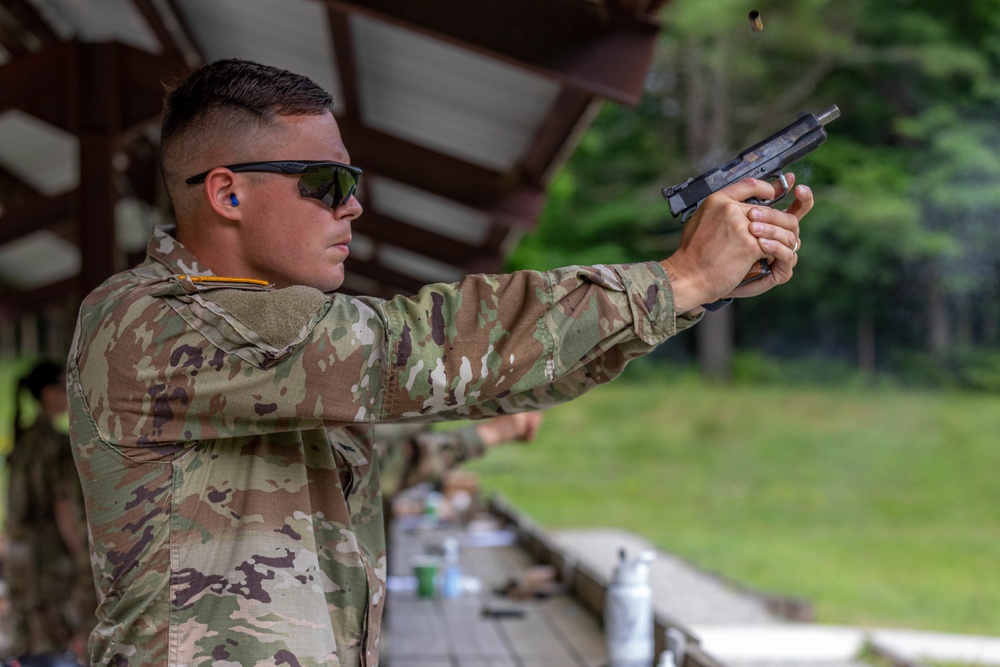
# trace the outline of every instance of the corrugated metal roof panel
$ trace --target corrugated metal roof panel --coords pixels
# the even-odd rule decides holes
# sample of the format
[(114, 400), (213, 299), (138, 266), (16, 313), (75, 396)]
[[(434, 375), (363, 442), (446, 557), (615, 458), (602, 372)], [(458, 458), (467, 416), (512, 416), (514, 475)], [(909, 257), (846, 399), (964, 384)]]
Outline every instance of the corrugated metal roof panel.
[(383, 178), (371, 178), (369, 182), (369, 189), (374, 208), (380, 213), (404, 222), (462, 241), (471, 245), (483, 245), (490, 230), (491, 221), (488, 215), (449, 200), (401, 183)]
[(119, 248), (128, 252), (136, 252), (146, 248), (153, 227), (169, 223), (162, 211), (138, 199), (131, 197), (127, 197), (118, 201), (115, 207), (116, 240)]
[(98, 3), (75, 0), (33, 0), (39, 10), (64, 36), (67, 31), (84, 41), (119, 41), (155, 53), (161, 50), (159, 41), (137, 9), (134, 3), (129, 0), (102, 0)]
[(240, 58), (268, 64), (307, 76), (333, 96), (335, 112), (342, 106), (342, 93), (335, 67), (335, 58), (329, 33), (326, 9), (322, 3), (284, 0), (215, 0), (209, 3), (202, 0), (177, 0), (177, 6), (186, 18), (191, 31), (209, 61), (230, 58)]
[(54, 196), (74, 189), (79, 181), (79, 147), (76, 138), (62, 130), (18, 110), (11, 109), (0, 114), (0, 165), (45, 195)]
[[(464, 278), (465, 272), (458, 268), (398, 246), (383, 244), (378, 247), (378, 256), (380, 263), (386, 266), (390, 266), (404, 274), (429, 282), (456, 282)], [(350, 269), (349, 263), (346, 268)]]
[(81, 264), (80, 253), (77, 247), (49, 231), (40, 231), (19, 238), (0, 247), (0, 277), (8, 284), (23, 289), (29, 289), (75, 276), (80, 270)]
[(523, 156), (558, 93), (558, 84), (542, 77), (462, 48), (392, 25), (360, 16), (351, 16), (355, 55), (359, 76), (358, 86), (362, 118), (365, 123), (388, 133), (474, 164), (501, 171), (507, 170)]

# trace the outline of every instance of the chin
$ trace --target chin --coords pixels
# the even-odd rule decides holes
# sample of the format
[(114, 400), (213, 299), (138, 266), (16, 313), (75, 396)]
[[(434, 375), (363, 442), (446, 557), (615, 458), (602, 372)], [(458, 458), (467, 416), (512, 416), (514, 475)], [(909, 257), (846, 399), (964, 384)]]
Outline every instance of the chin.
[(322, 280), (316, 282), (320, 284), (315, 285), (319, 290), (325, 293), (333, 292), (341, 288), (344, 282), (343, 272), (335, 276), (329, 276)]

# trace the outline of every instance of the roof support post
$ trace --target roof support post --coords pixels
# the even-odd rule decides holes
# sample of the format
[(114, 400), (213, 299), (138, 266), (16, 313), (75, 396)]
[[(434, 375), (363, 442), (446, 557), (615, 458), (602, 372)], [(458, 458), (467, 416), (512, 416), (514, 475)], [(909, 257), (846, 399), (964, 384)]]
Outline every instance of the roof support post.
[(78, 190), (78, 228), (81, 232), (79, 240), (82, 261), (79, 285), (81, 299), (116, 271), (117, 263), (115, 220), (115, 205), (118, 198), (114, 182), (114, 158), (120, 124), (120, 55), (117, 45), (106, 43), (78, 44), (76, 55), (73, 99), (77, 107), (80, 172), (80, 186)]

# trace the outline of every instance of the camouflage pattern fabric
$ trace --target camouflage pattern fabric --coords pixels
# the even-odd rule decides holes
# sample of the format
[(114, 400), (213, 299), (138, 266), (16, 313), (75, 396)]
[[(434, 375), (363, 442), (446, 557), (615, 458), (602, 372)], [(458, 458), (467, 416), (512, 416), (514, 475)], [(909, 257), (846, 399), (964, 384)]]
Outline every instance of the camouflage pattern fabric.
[(381, 479), (381, 490), (384, 501), (388, 503), (400, 491), (425, 481), (436, 481), (448, 470), (465, 461), (484, 456), (486, 447), (474, 426), (444, 431), (432, 431), (422, 424), (394, 424), (377, 424), (374, 430), (376, 451)]
[[(54, 429), (46, 419), (40, 417), (32, 426), (20, 433), (8, 460), (8, 552), (4, 573), (8, 585), (12, 611), (11, 648), (16, 655), (62, 651), (68, 648), (74, 633), (86, 634), (94, 626), (95, 590), (88, 563), (75, 563), (58, 529), (56, 518), (56, 502), (66, 500), (77, 512), (80, 536), (87, 536), (82, 493), (68, 437)], [(87, 544), (80, 544), (78, 553), (87, 553)]]
[(551, 272), (469, 277), (460, 284), (428, 286), (412, 297), (387, 300), (323, 293), (304, 287), (277, 289), (215, 277), (165, 229), (156, 229), (144, 264), (109, 279), (84, 300), (69, 361), (71, 436), (84, 487), (93, 545), (93, 568), (100, 595), (97, 626), (88, 644), (93, 665), (377, 665), (386, 571), (377, 464), (373, 456), (372, 423), (383, 421), (471, 418), (542, 408), (571, 398), (618, 375), (628, 361), (695, 321), (674, 317), (671, 287), (659, 264), (567, 268)]

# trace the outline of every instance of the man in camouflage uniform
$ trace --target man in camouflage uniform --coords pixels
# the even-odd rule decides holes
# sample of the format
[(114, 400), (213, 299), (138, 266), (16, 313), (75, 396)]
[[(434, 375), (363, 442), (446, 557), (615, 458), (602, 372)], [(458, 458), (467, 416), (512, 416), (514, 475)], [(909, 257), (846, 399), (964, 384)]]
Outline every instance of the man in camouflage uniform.
[[(242, 61), (218, 61), (197, 70), (167, 96), (162, 133), (163, 174), (177, 217), (177, 229), (155, 229), (143, 264), (113, 277), (88, 296), (81, 308), (69, 361), (72, 441), (84, 485), (100, 604), (89, 648), (94, 665), (376, 665), (387, 567), (371, 427), (375, 422), (479, 418), (543, 408), (572, 398), (619, 375), (625, 363), (697, 321), (703, 305), (726, 295), (751, 297), (791, 278), (800, 218), (813, 206), (809, 189), (799, 188), (789, 213), (742, 204), (749, 196), (771, 199), (773, 186), (746, 180), (710, 198), (687, 224), (679, 251), (662, 262), (468, 277), (460, 283), (428, 286), (409, 298), (378, 299), (335, 294), (342, 281), (352, 221), (362, 210), (353, 193), (357, 170), (287, 161), (350, 161), (325, 92), (298, 75)], [(763, 255), (774, 257), (772, 276), (735, 290), (747, 268)], [(263, 160), (286, 161), (248, 167), (242, 163)], [(268, 168), (292, 173), (244, 171)]]
[(85, 637), (93, 627), (96, 598), (90, 569), (82, 492), (68, 437), (56, 427), (56, 421), (67, 412), (67, 397), (63, 366), (42, 360), (19, 383), (16, 397), (20, 408), (21, 390), (27, 391), (37, 403), (39, 412), (34, 422), (28, 428), (21, 429), (20, 409), (15, 412), (15, 445), (7, 460), (8, 478), (7, 532), (8, 550), (4, 573), (8, 588), (12, 614), (11, 649), (15, 656), (62, 652), (71, 648), (82, 657)]

